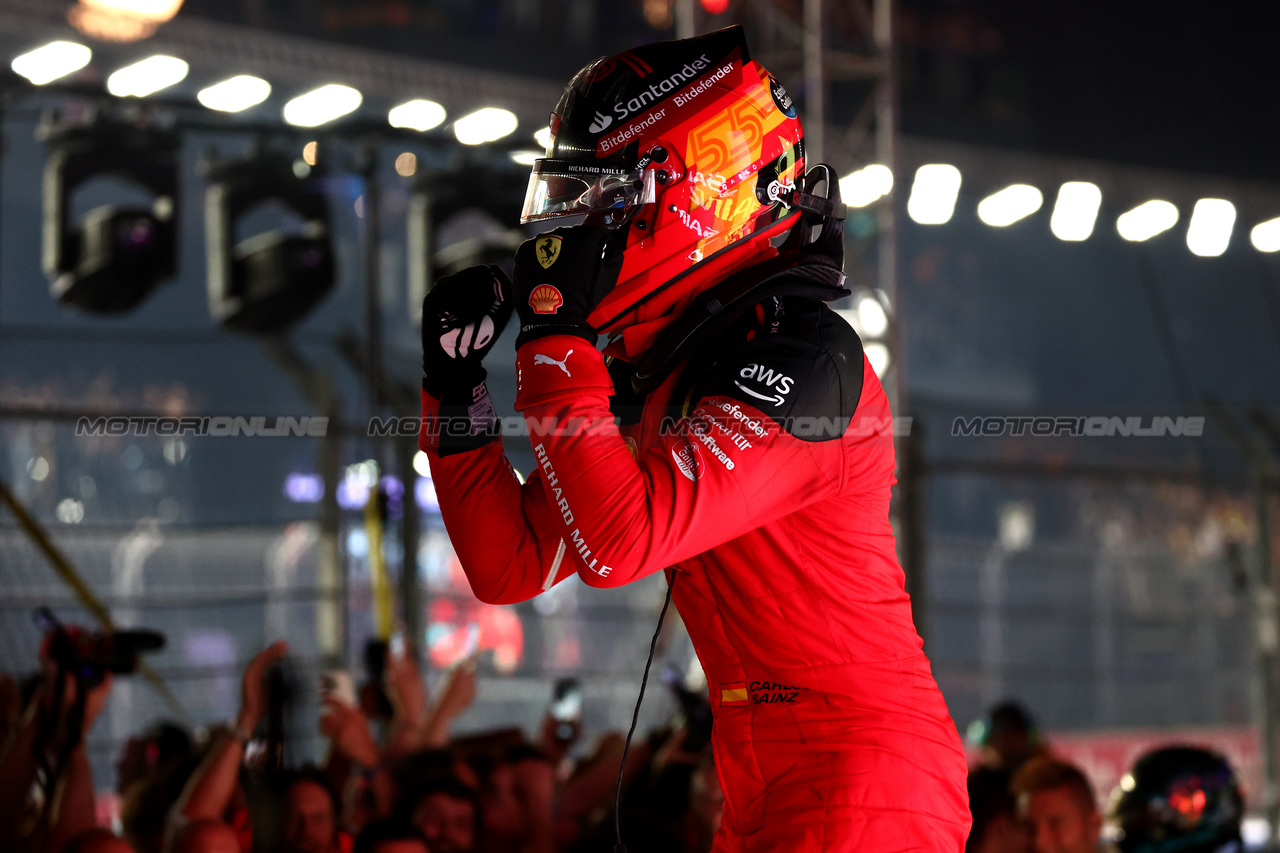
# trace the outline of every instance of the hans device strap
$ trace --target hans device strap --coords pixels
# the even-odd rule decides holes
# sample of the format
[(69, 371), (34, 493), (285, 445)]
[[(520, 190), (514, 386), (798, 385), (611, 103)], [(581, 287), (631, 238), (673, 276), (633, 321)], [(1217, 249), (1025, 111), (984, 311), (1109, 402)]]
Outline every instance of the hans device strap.
[(738, 316), (773, 296), (798, 296), (828, 302), (852, 295), (844, 285), (845, 275), (830, 257), (814, 253), (787, 253), (733, 275), (700, 295), (691, 307), (664, 330), (637, 363), (631, 377), (631, 386), (636, 393), (645, 394), (652, 392), (687, 358), (701, 341), (724, 328)]
[[(700, 341), (722, 329), (748, 309), (774, 296), (800, 296), (828, 303), (851, 295), (842, 270), (845, 205), (841, 203), (834, 171), (821, 163), (806, 174), (802, 190), (798, 188), (790, 196), (801, 214), (776, 257), (732, 275), (699, 295), (692, 305), (660, 334), (636, 365), (631, 378), (632, 389), (639, 394), (651, 393), (686, 359)], [(825, 183), (826, 196), (815, 195), (810, 191)]]

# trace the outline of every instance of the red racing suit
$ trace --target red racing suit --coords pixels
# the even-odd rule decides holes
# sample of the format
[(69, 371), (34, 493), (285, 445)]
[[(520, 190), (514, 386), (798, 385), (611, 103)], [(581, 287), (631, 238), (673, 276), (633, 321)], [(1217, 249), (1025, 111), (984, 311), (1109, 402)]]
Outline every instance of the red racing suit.
[[(539, 470), (521, 486), (497, 443), (443, 455), (425, 438), (443, 519), (477, 597), (492, 604), (524, 601), (575, 573), (589, 586), (616, 587), (663, 569), (707, 677), (714, 716), (712, 743), (726, 802), (715, 851), (962, 851), (970, 827), (962, 747), (915, 630), (888, 516), (894, 465), (891, 418), (885, 395), (852, 329), (825, 305), (809, 299), (775, 298), (750, 310), (693, 354), (657, 391), (640, 400), (630, 393), (626, 363), (612, 363), (580, 337), (550, 335), (519, 348), (517, 407), (525, 416)], [(424, 393), (424, 423), (430, 423), (440, 404)]]

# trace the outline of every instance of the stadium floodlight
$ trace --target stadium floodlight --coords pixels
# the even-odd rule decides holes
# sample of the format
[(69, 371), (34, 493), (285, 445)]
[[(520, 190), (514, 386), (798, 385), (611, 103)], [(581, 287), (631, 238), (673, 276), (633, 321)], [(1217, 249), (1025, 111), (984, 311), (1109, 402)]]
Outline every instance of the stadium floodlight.
[(388, 122), (392, 127), (409, 129), (421, 132), (432, 130), (442, 124), (446, 118), (446, 112), (443, 106), (436, 102), (424, 99), (415, 99), (391, 108), (388, 114)]
[(883, 306), (877, 298), (868, 294), (859, 301), (856, 308), (856, 315), (858, 324), (862, 333), (871, 338), (877, 338), (882, 336), (888, 328), (888, 318)]
[(545, 150), (550, 147), (551, 141), (551, 132), (549, 127), (544, 127), (535, 132), (533, 135), (534, 140), (541, 149)]
[(478, 110), (459, 119), (454, 124), (454, 133), (459, 142), (468, 145), (477, 145), (498, 140), (514, 132), (519, 124), (514, 113), (504, 109), (489, 107)]
[(104, 11), (117, 13), (158, 22), (164, 22), (173, 18), (183, 3), (183, 0), (80, 0), (84, 5)]
[(165, 55), (155, 55), (115, 71), (107, 78), (106, 87), (109, 93), (118, 97), (145, 97), (176, 84), (186, 78), (189, 70), (188, 63), (178, 58)]
[(948, 164), (928, 164), (920, 167), (916, 172), (907, 207), (908, 215), (919, 224), (946, 224), (953, 214), (961, 183), (961, 174), (957, 168)]
[[(40, 126), (38, 136), (48, 148), (44, 180), (43, 268), (50, 281), (50, 293), (62, 304), (99, 315), (128, 311), (143, 301), (161, 282), (174, 276), (177, 263), (176, 247), (179, 138), (173, 131), (98, 119), (88, 124), (64, 123), (53, 120)], [(73, 198), (78, 188), (103, 175), (121, 178), (149, 192), (151, 204), (105, 204), (77, 218), (73, 215)]]
[(893, 184), (893, 174), (889, 168), (881, 164), (871, 164), (850, 174), (839, 181), (841, 200), (851, 207), (864, 207), (886, 195), (891, 191)]
[(542, 152), (527, 150), (509, 152), (509, 157), (515, 163), (522, 166), (533, 166), (535, 161), (543, 156)]
[[(293, 155), (267, 152), (254, 154), (244, 159), (224, 162), (211, 160), (203, 164), (208, 181), (205, 199), (207, 289), (211, 315), (219, 324), (245, 331), (276, 334), (306, 315), (333, 287), (335, 268), (325, 177), (322, 170), (296, 170)], [(268, 206), (283, 208), (295, 223), (236, 240), (254, 212)]]
[(226, 112), (239, 112), (262, 103), (270, 94), (272, 88), (266, 80), (250, 75), (238, 75), (201, 90), (197, 95), (197, 100), (206, 108)]
[(11, 67), (14, 72), (24, 77), (34, 85), (43, 85), (66, 76), (85, 67), (92, 59), (92, 51), (86, 46), (67, 41), (55, 41), (20, 55), (12, 60)]
[(283, 118), (288, 124), (304, 127), (315, 127), (329, 122), (355, 111), (362, 104), (363, 97), (359, 91), (351, 87), (339, 84), (328, 84), (291, 99), (284, 105)]
[(1062, 241), (1084, 241), (1091, 235), (1095, 225), (1101, 202), (1101, 191), (1095, 184), (1088, 182), (1066, 182), (1060, 186), (1050, 224), (1051, 232)]
[(1260, 223), (1253, 228), (1250, 235), (1252, 245), (1259, 251), (1268, 253), (1280, 251), (1280, 216)]
[(172, 19), (183, 4), (183, 0), (82, 0), (66, 12), (68, 21), (80, 31), (93, 38), (117, 42), (130, 42), (149, 37), (154, 34), (158, 26)]
[(885, 344), (878, 342), (864, 343), (864, 353), (878, 378), (882, 378), (889, 366), (891, 360), (889, 350)]
[(978, 216), (985, 224), (995, 227), (1006, 227), (1038, 211), (1043, 203), (1043, 196), (1040, 190), (1027, 184), (1013, 184), (987, 197), (980, 202), (977, 209)]
[(1202, 257), (1217, 257), (1224, 253), (1229, 244), (1236, 217), (1236, 209), (1229, 200), (1210, 198), (1203, 198), (1198, 200), (1194, 206), (1186, 238), (1188, 248), (1196, 255)]
[(1143, 242), (1168, 230), (1177, 223), (1179, 214), (1176, 206), (1169, 202), (1161, 200), (1150, 200), (1130, 210), (1118, 217), (1116, 225), (1117, 231), (1122, 238), (1131, 242)]

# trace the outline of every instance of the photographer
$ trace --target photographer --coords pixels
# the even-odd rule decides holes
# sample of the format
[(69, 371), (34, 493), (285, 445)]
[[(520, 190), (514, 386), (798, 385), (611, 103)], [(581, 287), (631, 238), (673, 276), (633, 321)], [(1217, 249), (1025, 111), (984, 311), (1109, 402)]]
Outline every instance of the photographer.
[(85, 636), (78, 628), (58, 628), (45, 634), (40, 651), (41, 682), (17, 724), (0, 760), (0, 849), (18, 851), (60, 850), (74, 837), (96, 828), (93, 784), (85, 747), (85, 737), (106, 704), (114, 680), (110, 671), (96, 671), (89, 667), (74, 672), (60, 656), (59, 637), (65, 635), (73, 644)]

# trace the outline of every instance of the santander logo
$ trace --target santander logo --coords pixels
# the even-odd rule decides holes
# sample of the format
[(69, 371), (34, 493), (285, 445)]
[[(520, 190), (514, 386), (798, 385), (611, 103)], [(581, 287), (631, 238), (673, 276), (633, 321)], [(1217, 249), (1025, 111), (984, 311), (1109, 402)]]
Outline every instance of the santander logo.
[(610, 127), (614, 119), (611, 116), (604, 114), (597, 110), (595, 117), (595, 121), (589, 125), (590, 132), (598, 134)]

